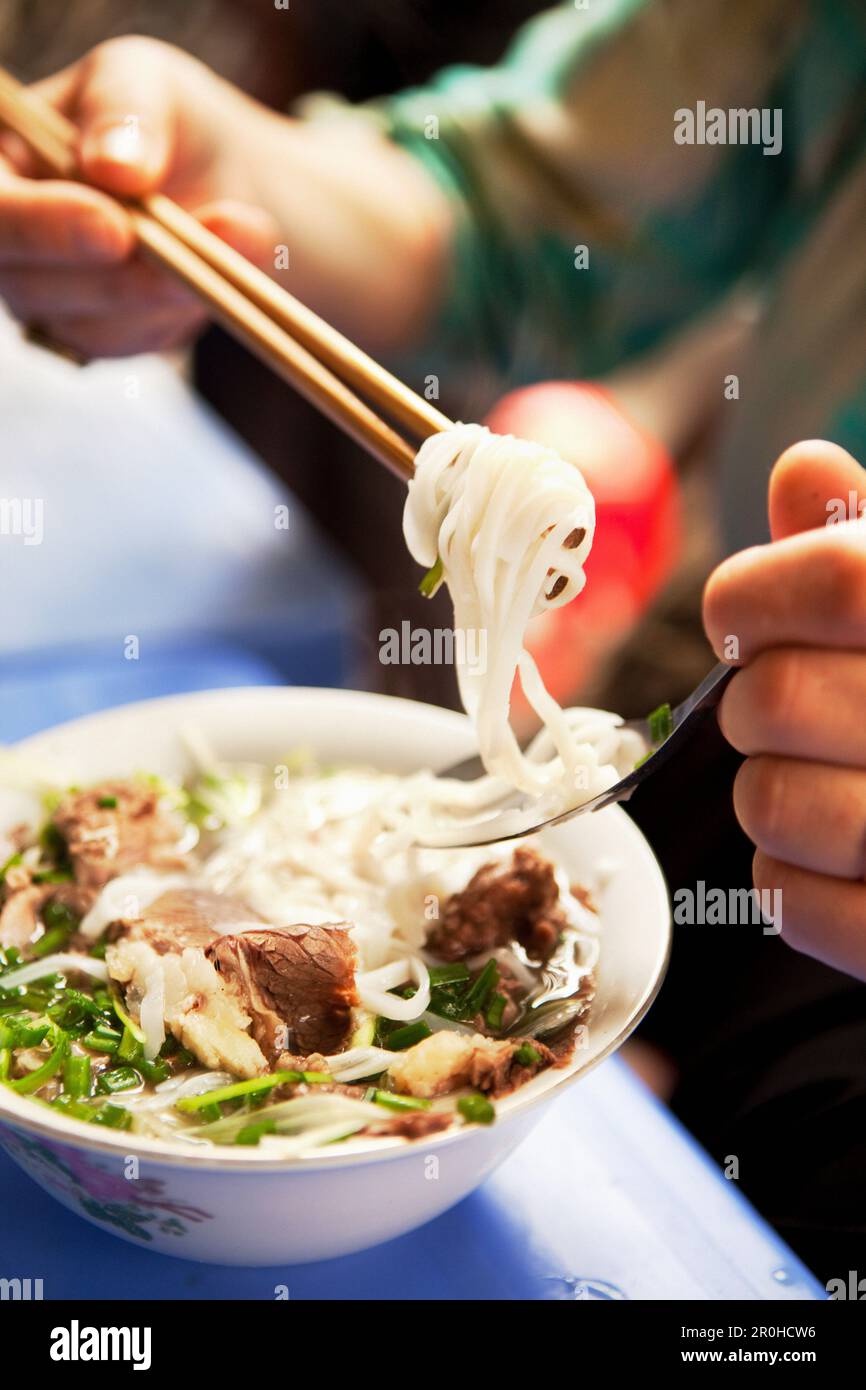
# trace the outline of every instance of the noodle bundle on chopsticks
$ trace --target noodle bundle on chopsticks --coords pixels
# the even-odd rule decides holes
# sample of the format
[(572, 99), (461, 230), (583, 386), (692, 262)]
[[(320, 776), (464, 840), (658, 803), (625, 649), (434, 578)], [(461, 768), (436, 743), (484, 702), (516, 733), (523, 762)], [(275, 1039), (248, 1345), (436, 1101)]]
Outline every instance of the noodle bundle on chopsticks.
[[(594, 500), (579, 470), (546, 448), (472, 424), (459, 426), (427, 439), (419, 451), (404, 513), (404, 533), (411, 555), (432, 571), (425, 593), (445, 582), (453, 600), (456, 632), (480, 632), (490, 662), (472, 665), (458, 656), (469, 649), (469, 643), (456, 644), (460, 697), (477, 730), (482, 761), (489, 774), (530, 795), (543, 797), (552, 814), (598, 795), (631, 768), (642, 750), (639, 739), (621, 729), (619, 716), (587, 708), (563, 711), (547, 690), (523, 641), (530, 620), (544, 611), (564, 605), (581, 592), (585, 583), (584, 565), (592, 544), (595, 524)], [(511, 693), (516, 675), (544, 727), (526, 752), (521, 751), (509, 721)]]

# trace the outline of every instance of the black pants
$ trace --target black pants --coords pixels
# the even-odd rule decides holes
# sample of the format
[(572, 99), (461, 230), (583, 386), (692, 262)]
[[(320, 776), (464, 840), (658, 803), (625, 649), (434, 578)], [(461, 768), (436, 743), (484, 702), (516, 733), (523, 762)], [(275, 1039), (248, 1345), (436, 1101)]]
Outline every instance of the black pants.
[[(790, 950), (778, 936), (765, 935), (760, 925), (675, 925), (671, 968), (659, 998), (641, 1030), (641, 1037), (662, 1047), (679, 1063), (680, 1081), (672, 1104), (677, 1115), (721, 1164), (736, 1156), (743, 1191), (823, 1282), (854, 1270), (866, 1274), (866, 986)], [(679, 761), (659, 770), (634, 796), (629, 809), (658, 854), (673, 896), (678, 887), (737, 888), (750, 886), (752, 847), (736, 825), (731, 802), (732, 780), (741, 759), (726, 746), (712, 716)]]

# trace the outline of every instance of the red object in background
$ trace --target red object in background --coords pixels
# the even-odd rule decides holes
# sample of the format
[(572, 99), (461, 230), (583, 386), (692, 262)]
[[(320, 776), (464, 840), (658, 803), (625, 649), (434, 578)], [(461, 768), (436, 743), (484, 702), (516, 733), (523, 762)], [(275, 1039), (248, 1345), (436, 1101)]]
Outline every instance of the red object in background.
[[(672, 461), (664, 446), (626, 416), (608, 391), (585, 383), (553, 382), (520, 389), (501, 399), (485, 420), (493, 432), (513, 434), (543, 443), (579, 467), (596, 501), (595, 539), (586, 567), (587, 587), (571, 604), (538, 617), (530, 627), (527, 644), (551, 693), (560, 701), (571, 699), (586, 684), (608, 651), (624, 638), (669, 575), (680, 553), (679, 496)], [(519, 692), (512, 707), (518, 726), (527, 713), (527, 705)]]

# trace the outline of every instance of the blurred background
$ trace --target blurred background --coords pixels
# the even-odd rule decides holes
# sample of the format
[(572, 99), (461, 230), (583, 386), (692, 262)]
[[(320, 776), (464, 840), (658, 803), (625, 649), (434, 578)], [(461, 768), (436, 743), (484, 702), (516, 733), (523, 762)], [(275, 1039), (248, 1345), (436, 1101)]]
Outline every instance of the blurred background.
[[(59, 548), (53, 563), (21, 548), (3, 562), (22, 566), (24, 604), (1, 640), (8, 654), (72, 642), (106, 664), (106, 704), (124, 697), (127, 681), (112, 659), (117, 631), (143, 634), (164, 653), (173, 643), (193, 647), (209, 634), (222, 634), (265, 656), (287, 681), (350, 683), (455, 705), (456, 685), (451, 668), (380, 664), (379, 631), (408, 619), (414, 626), (449, 626), (450, 614), (444, 593), (431, 604), (417, 595), (418, 570), (399, 542), (403, 489), (217, 328), (206, 333), (184, 361), (138, 360), (74, 368), (25, 343), (11, 322), (3, 324), (1, 393), (7, 496), (38, 485), (54, 511), (94, 518), (94, 547), (76, 558), (75, 590), (55, 580), (69, 560)], [(441, 406), (456, 419), (488, 419), (498, 430), (557, 437), (587, 474), (599, 504), (598, 537), (581, 606), (538, 621), (531, 645), (556, 697), (637, 713), (689, 690), (711, 661), (699, 624), (699, 592), (718, 547), (707, 502), (706, 465), (718, 401), (719, 362), (729, 371), (750, 313), (740, 300), (653, 356), (602, 382), (524, 382), (518, 353), (508, 380), (485, 367), (441, 381)], [(100, 0), (0, 0), (0, 60), (28, 82), (57, 70), (105, 38), (136, 31), (181, 45), (257, 98), (288, 110), (313, 91), (333, 92), (358, 101), (416, 84), (452, 61), (495, 62), (520, 23), (546, 6), (526, 0), (352, 0), (293, 0), (288, 12), (265, 0)], [(274, 532), (269, 508), (289, 496), (294, 523), (287, 533)], [(7, 682), (7, 717), (21, 704), (21, 688)], [(48, 396), (53, 401), (50, 423), (39, 408)], [(106, 586), (103, 561), (110, 553), (112, 579)], [(143, 694), (141, 669), (129, 690)]]

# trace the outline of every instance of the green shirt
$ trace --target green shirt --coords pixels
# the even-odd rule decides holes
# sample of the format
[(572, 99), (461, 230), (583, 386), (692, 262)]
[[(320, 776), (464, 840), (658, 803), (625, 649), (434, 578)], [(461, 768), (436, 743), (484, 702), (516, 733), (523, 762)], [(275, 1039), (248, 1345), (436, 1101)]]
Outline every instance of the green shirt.
[[(498, 66), (449, 68), (423, 87), (374, 105), (391, 137), (421, 161), (453, 200), (458, 228), (450, 280), (438, 324), (419, 356), (419, 374), (493, 369), (497, 387), (550, 376), (596, 376), (659, 343), (745, 281), (758, 286), (765, 306), (736, 400), (725, 401), (727, 466), (734, 469), (736, 513), (752, 503), (763, 518), (766, 473), (775, 455), (795, 438), (826, 434), (866, 460), (866, 11), (858, 0), (578, 0), (550, 10), (523, 28)], [(701, 127), (707, 143), (696, 142), (700, 109), (708, 113), (756, 109), (781, 120), (781, 149), (767, 154), (763, 143), (710, 143), (720, 128)], [(686, 120), (682, 111), (695, 113), (696, 143), (680, 143)]]

